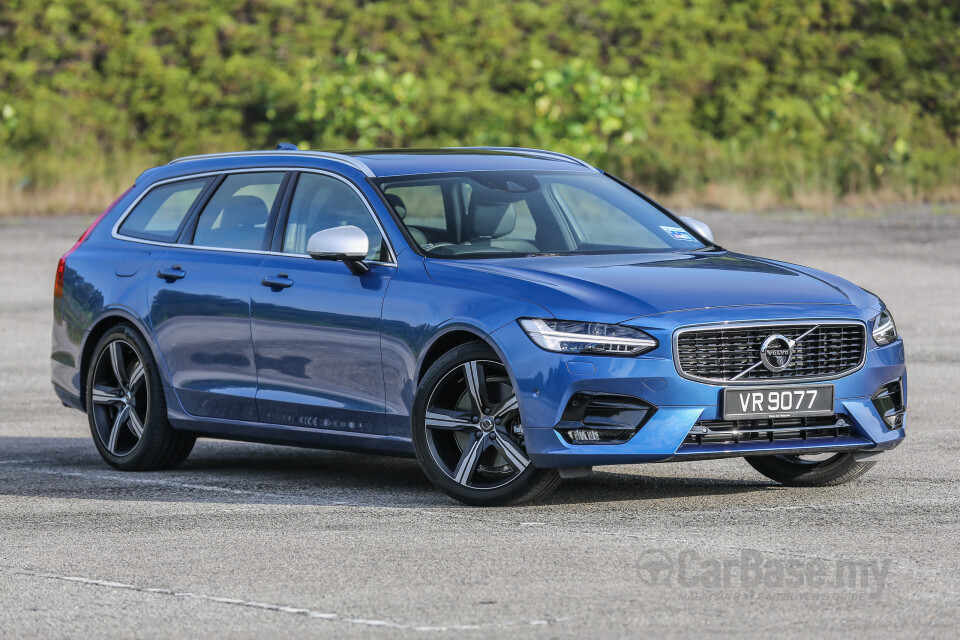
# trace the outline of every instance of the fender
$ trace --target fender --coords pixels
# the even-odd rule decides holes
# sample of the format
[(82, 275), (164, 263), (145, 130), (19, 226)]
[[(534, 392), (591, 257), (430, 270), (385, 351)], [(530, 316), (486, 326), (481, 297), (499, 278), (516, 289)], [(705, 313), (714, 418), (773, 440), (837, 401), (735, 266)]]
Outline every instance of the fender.
[(113, 304), (105, 307), (85, 332), (80, 348), (81, 358), (81, 368), (87, 364), (84, 358), (88, 348), (92, 351), (95, 345), (89, 343), (90, 336), (99, 325), (110, 319), (120, 318), (130, 323), (145, 337), (158, 368), (163, 386), (172, 388), (171, 378), (166, 365), (156, 347), (156, 340), (152, 328), (143, 319), (139, 317), (128, 307), (118, 304)]
[[(507, 356), (505, 349), (493, 335), (487, 333), (474, 324), (461, 320), (451, 319), (441, 324), (438, 331), (425, 343), (417, 359), (416, 374), (416, 380), (420, 380), (425, 371), (423, 365), (426, 354), (430, 352), (433, 346), (445, 336), (455, 332), (465, 332), (474, 334), (478, 339), (482, 340), (496, 352), (498, 358), (506, 370), (514, 389), (520, 389), (512, 364)], [(510, 321), (496, 328), (493, 333), (512, 322)]]

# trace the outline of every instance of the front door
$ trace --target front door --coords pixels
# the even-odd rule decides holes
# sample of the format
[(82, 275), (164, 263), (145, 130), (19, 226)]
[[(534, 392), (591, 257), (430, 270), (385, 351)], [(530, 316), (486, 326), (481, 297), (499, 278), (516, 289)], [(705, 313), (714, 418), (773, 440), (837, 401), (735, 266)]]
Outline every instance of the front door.
[[(270, 255), (259, 266), (252, 284), (252, 328), (258, 379), (257, 406), (261, 422), (396, 436), (400, 429), (385, 422), (385, 398), (380, 341), (380, 314), (386, 288), (395, 271), (386, 243), (365, 201), (351, 184), (330, 175), (304, 172), (298, 177), (286, 220), (282, 221), (276, 246), (284, 255)], [(344, 263), (313, 260), (306, 255), (307, 239), (318, 230), (343, 225), (356, 225), (365, 231), (370, 241), (369, 271), (360, 275), (353, 274)]]

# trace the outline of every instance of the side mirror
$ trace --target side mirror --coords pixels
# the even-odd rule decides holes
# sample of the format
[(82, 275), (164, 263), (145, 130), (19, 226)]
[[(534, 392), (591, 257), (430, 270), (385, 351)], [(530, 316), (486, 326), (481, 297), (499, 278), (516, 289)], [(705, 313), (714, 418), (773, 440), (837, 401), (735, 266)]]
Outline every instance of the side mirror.
[(364, 262), (369, 249), (369, 239), (364, 231), (354, 225), (348, 225), (320, 230), (310, 237), (307, 246), (307, 253), (313, 258), (319, 260), (342, 261), (356, 274), (364, 273), (370, 269)]
[(691, 217), (683, 216), (681, 219), (703, 237), (712, 242), (714, 242), (714, 236), (710, 227), (706, 223)]

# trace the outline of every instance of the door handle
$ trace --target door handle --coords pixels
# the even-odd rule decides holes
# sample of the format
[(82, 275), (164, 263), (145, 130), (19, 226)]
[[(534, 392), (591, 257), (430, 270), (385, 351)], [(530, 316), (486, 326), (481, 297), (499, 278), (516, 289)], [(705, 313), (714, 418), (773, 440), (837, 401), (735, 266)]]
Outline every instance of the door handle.
[(269, 276), (262, 279), (261, 284), (275, 290), (287, 288), (293, 285), (294, 281), (287, 276), (289, 275), (285, 273), (281, 273), (274, 276)]
[(187, 273), (181, 269), (180, 265), (175, 265), (171, 267), (159, 269), (156, 275), (160, 278), (170, 282), (184, 278)]

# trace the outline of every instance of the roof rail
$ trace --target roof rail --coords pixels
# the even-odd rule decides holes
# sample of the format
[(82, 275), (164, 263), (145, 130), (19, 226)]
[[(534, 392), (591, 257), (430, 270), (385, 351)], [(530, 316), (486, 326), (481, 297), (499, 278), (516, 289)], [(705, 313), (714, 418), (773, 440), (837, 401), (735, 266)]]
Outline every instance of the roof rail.
[(367, 177), (376, 177), (374, 173), (367, 164), (352, 157), (337, 153), (320, 151), (295, 151), (282, 149), (274, 150), (231, 152), (195, 155), (182, 157), (172, 160), (167, 164), (172, 164), (194, 160), (218, 158), (244, 157), (268, 155), (274, 154), (284, 156), (295, 156), (328, 159), (338, 161), (351, 166), (360, 171)]
[(590, 169), (599, 173), (600, 170), (586, 162), (576, 157), (561, 153), (552, 151), (528, 148), (518, 147), (477, 146), (475, 147), (450, 147), (450, 149), (468, 149), (498, 151), (522, 153), (531, 156), (552, 159), (558, 159), (573, 163)]

